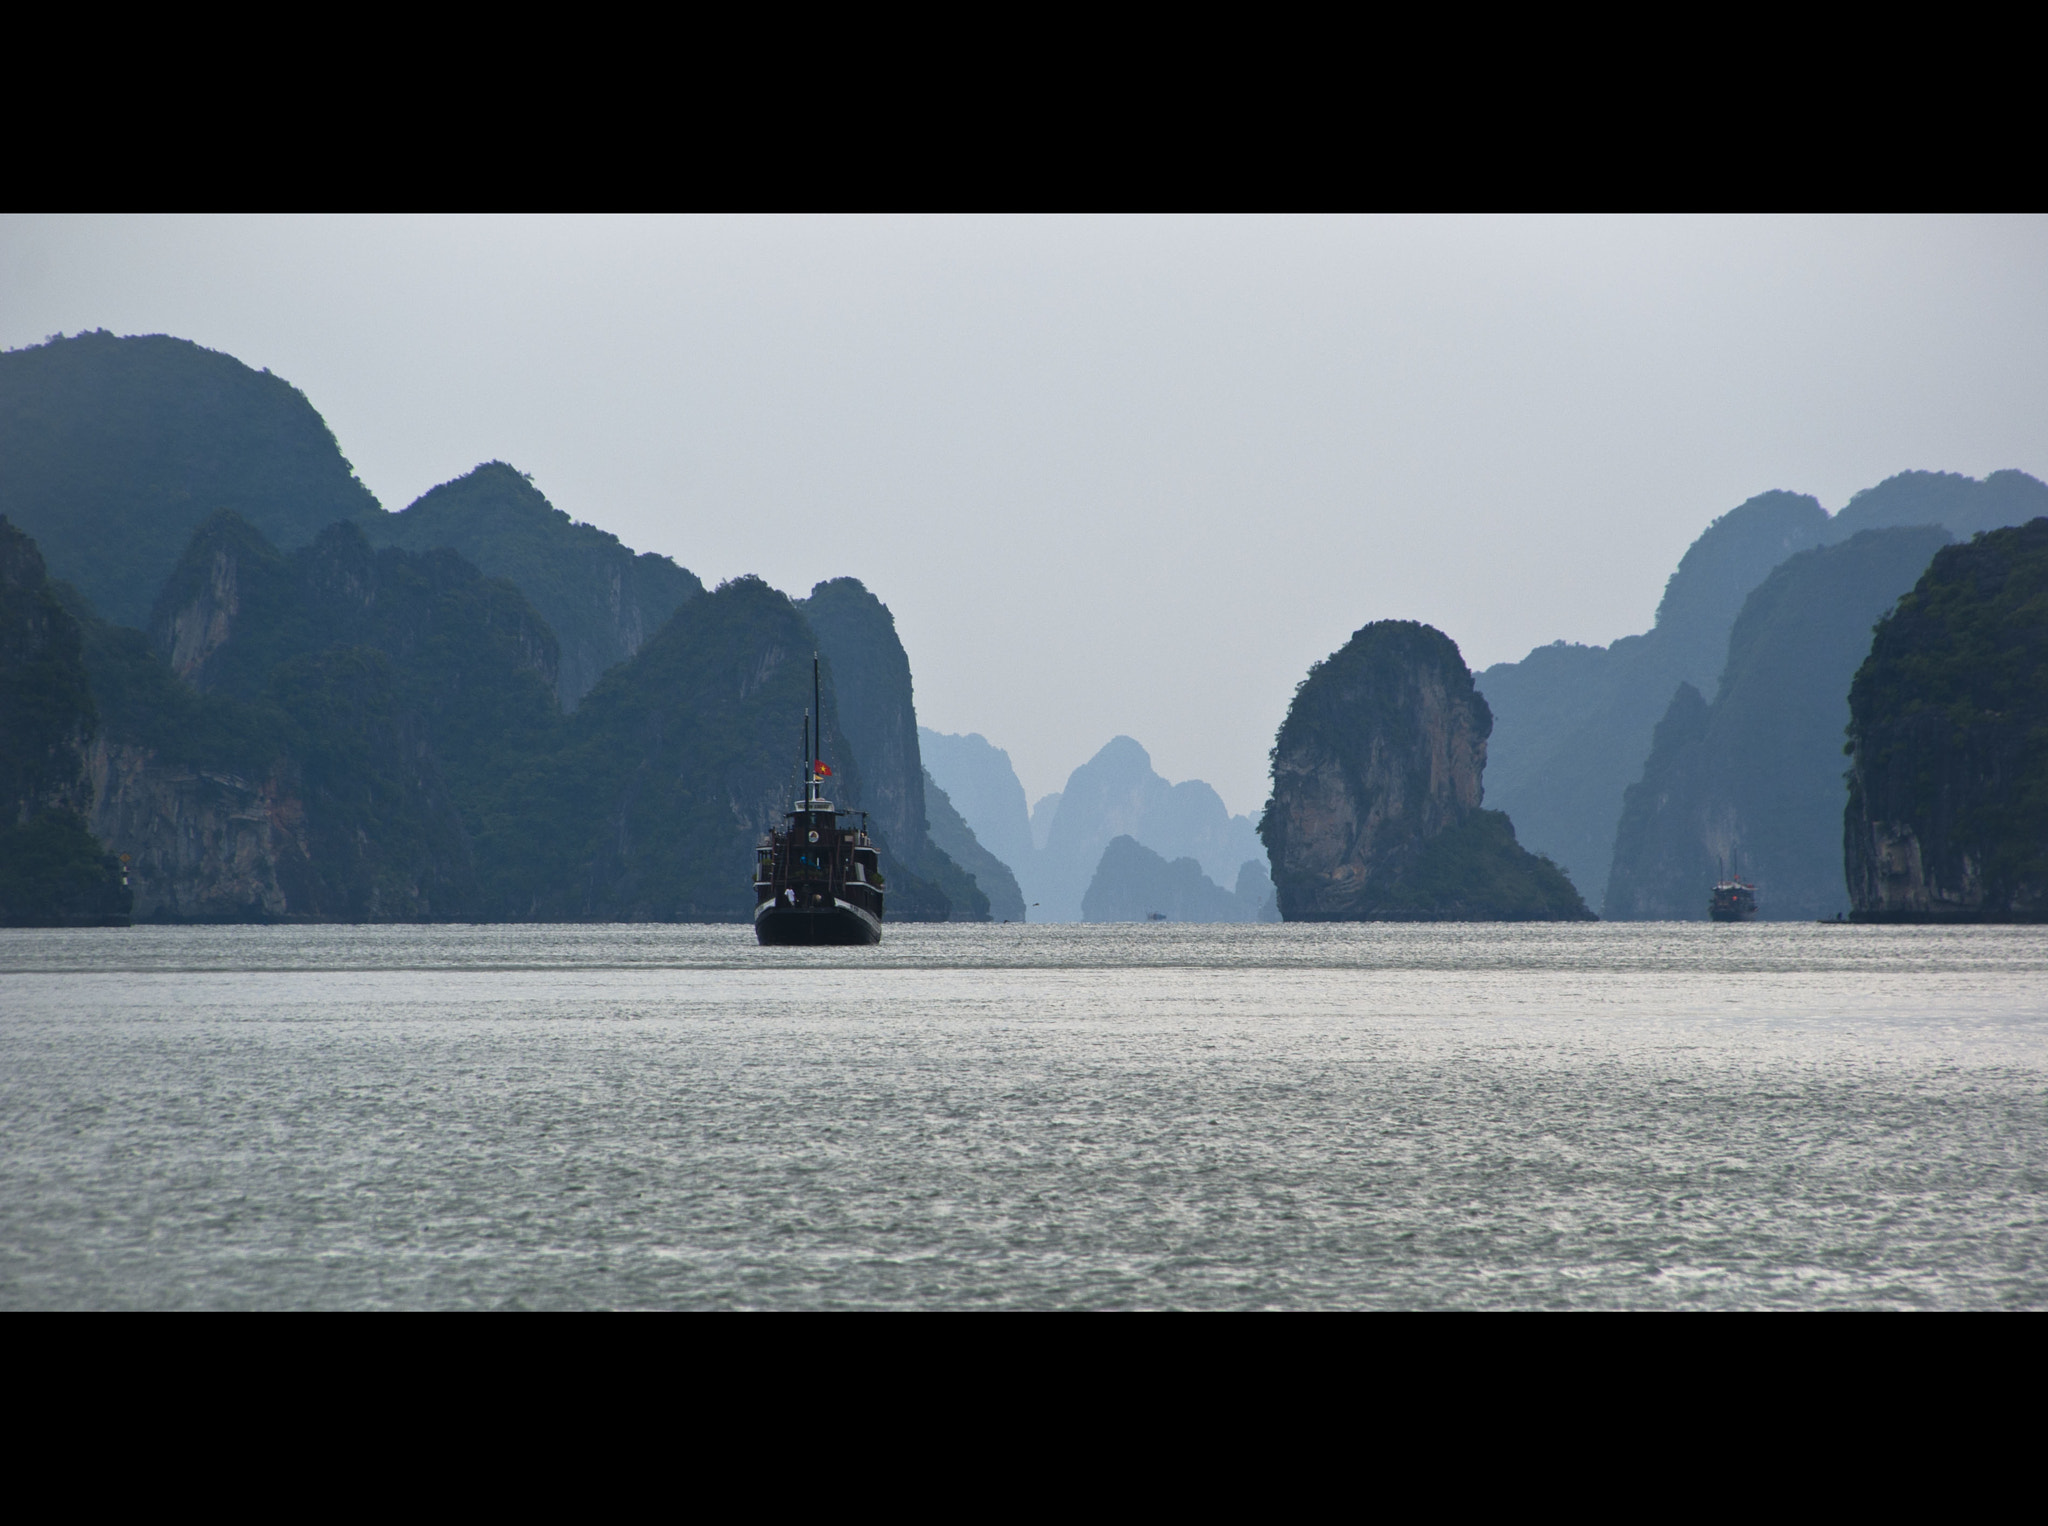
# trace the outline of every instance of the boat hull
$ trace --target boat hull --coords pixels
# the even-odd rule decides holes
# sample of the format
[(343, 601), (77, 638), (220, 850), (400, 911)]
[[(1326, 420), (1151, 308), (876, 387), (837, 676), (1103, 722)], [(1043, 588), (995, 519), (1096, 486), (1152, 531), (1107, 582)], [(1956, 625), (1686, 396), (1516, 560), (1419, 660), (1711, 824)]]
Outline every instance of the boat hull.
[(754, 920), (758, 942), (763, 945), (786, 946), (851, 946), (879, 944), (881, 936), (881, 922), (870, 913), (836, 897), (830, 906), (786, 906), (767, 901), (757, 908)]

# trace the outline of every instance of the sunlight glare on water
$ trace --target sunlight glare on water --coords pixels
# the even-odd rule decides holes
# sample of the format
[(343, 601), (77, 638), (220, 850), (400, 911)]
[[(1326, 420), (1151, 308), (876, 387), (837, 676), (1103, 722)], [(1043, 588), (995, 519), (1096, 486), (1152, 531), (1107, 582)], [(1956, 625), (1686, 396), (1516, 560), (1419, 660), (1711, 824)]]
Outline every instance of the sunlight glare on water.
[(0, 1306), (174, 1308), (2038, 1307), (2048, 1302), (2048, 929), (1462, 924), (1418, 926), (892, 926), (878, 949), (761, 950), (747, 928), (694, 926), (259, 927), (0, 932)]

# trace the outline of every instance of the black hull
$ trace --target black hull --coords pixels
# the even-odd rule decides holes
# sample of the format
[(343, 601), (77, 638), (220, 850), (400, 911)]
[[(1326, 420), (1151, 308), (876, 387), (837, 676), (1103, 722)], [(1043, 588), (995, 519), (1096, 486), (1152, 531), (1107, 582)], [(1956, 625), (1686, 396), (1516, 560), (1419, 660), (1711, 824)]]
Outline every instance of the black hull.
[(760, 907), (754, 919), (760, 945), (787, 946), (851, 946), (879, 944), (882, 926), (877, 918), (842, 901), (823, 908), (777, 906), (771, 902)]

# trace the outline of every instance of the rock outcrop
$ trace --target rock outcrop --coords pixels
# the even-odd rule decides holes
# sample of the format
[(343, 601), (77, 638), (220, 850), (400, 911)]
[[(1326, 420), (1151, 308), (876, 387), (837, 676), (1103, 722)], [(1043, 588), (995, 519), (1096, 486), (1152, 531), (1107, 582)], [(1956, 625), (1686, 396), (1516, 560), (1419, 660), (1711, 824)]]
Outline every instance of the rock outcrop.
[(159, 598), (151, 638), (101, 620), (81, 601), (75, 607), (102, 726), (89, 755), (92, 830), (129, 858), (138, 918), (173, 921), (473, 920), (484, 908), (474, 837), (486, 803), (516, 761), (550, 743), (556, 726), (554, 638), (515, 588), (484, 578), (451, 552), (373, 551), (352, 524), (334, 524), (308, 547), (282, 554), (237, 515), (222, 511), (196, 532)]
[(1703, 920), (1713, 881), (1733, 869), (1756, 883), (1762, 918), (1815, 921), (1849, 909), (1842, 871), (1840, 824), (1846, 796), (1841, 750), (1851, 680), (1870, 647), (1872, 626), (1914, 583), (1949, 537), (1938, 527), (1868, 530), (1842, 543), (1799, 553), (1774, 570), (1748, 598), (1729, 638), (1725, 668), (1711, 705), (1690, 683), (1681, 686), (1659, 725), (1642, 778), (1626, 794), (1602, 916), (1612, 919)]
[(1454, 643), (1434, 628), (1406, 621), (1382, 621), (1364, 627), (1338, 652), (1312, 669), (1297, 691), (1272, 752), (1273, 795), (1260, 824), (1282, 915), (1286, 920), (1584, 920), (1592, 915), (1555, 865), (1518, 847), (1506, 816), (1482, 809), (1486, 743), (1493, 719)]
[(1844, 821), (1844, 858), (1853, 920), (1887, 922), (2036, 922), (2048, 920), (2048, 517), (1991, 532), (1938, 552), (1920, 581), (1880, 626), (1849, 691), (1851, 769)]
[(308, 544), (336, 521), (354, 521), (374, 545), (425, 553), (450, 548), (489, 577), (505, 577), (522, 591), (553, 628), (559, 645), (558, 698), (572, 709), (603, 672), (632, 656), (703, 584), (667, 557), (633, 551), (608, 532), (571, 520), (514, 468), (495, 461), (435, 488), (400, 513), (388, 513), (359, 480), (312, 402), (287, 382), (220, 353), (168, 336), (118, 337), (101, 331), (0, 354), (0, 511), (37, 540), (54, 576), (73, 584), (99, 616), (139, 628), (195, 530), (216, 510), (231, 509), (271, 546), (288, 553)]

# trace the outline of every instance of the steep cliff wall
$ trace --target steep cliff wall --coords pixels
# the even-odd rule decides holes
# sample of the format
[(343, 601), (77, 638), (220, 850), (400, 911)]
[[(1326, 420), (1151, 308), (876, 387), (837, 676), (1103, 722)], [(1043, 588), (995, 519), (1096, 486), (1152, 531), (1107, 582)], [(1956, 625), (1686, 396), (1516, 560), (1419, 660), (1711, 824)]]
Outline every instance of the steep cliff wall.
[(1259, 828), (1272, 866), (1280, 913), (1288, 920), (1582, 919), (1591, 915), (1555, 866), (1519, 848), (1505, 816), (1480, 809), (1490, 714), (1454, 644), (1440, 632), (1415, 622), (1385, 621), (1363, 627), (1338, 653), (1314, 667), (1298, 689), (1273, 750), (1273, 795)]
[(78, 812), (91, 802), (84, 755), (98, 724), (83, 660), (80, 631), (51, 588), (36, 542), (0, 516), (0, 823), (19, 824), (46, 810)]
[(820, 582), (797, 607), (810, 627), (832, 675), (849, 744), (860, 761), (865, 806), (882, 843), (891, 878), (890, 916), (911, 920), (989, 920), (989, 898), (931, 837), (910, 665), (888, 607), (855, 578)]
[(1994, 531), (1938, 552), (1922, 578), (1881, 625), (1849, 691), (1851, 768), (1844, 828), (1845, 867), (1854, 919), (1869, 921), (2048, 921), (2048, 517)]
[(166, 584), (153, 623), (156, 638), (100, 620), (80, 599), (74, 607), (103, 726), (90, 755), (93, 830), (130, 859), (137, 916), (154, 920), (435, 920), (475, 918), (482, 904), (471, 838), (487, 796), (519, 760), (548, 746), (557, 727), (553, 636), (515, 588), (483, 578), (451, 553), (373, 552), (352, 525), (333, 525), (310, 546), (283, 555), (237, 516), (223, 511), (200, 526)]
[(84, 815), (92, 800), (87, 756), (98, 727), (77, 624), (59, 602), (34, 541), (0, 516), (0, 925), (99, 925), (125, 922), (132, 902), (118, 863), (91, 834)]
[(1710, 885), (1735, 868), (1757, 884), (1761, 917), (1811, 921), (1847, 911), (1839, 828), (1846, 797), (1841, 748), (1850, 682), (1869, 649), (1871, 627), (1914, 583), (1949, 537), (1937, 527), (1867, 530), (1846, 542), (1797, 554), (1773, 571), (1748, 598), (1729, 638), (1726, 664), (1711, 706), (1689, 685), (1682, 686), (1658, 729), (1642, 779), (1627, 792), (1602, 914), (1611, 919), (1703, 920)]

